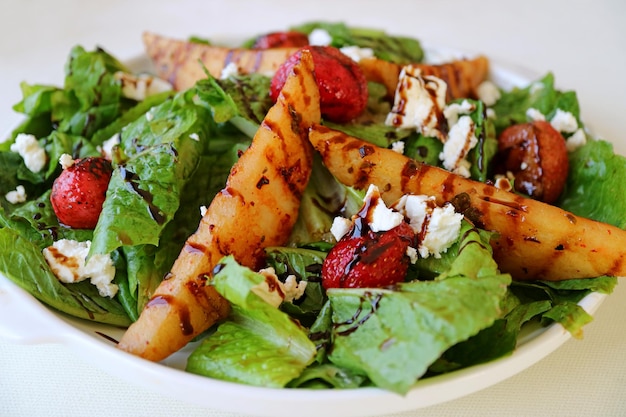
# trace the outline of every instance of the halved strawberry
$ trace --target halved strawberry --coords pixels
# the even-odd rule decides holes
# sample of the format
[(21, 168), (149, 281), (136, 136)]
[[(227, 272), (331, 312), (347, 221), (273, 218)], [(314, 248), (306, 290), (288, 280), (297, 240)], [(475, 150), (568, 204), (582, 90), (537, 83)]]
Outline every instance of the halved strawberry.
[(101, 212), (109, 182), (113, 171), (111, 164), (108, 160), (98, 157), (88, 157), (74, 161), (73, 165), (65, 169), (54, 181), (50, 198), (53, 209), (60, 223), (73, 228), (88, 229), (93, 229), (96, 225)]
[(308, 35), (302, 33), (293, 31), (289, 31), (287, 32), (274, 32), (259, 36), (255, 41), (252, 49), (262, 49), (292, 47), (299, 47), (309, 45)]
[[(412, 229), (407, 223), (403, 222), (398, 226), (388, 231), (374, 233), (370, 230), (361, 235), (347, 234), (329, 252), (322, 266), (322, 284), (325, 289), (334, 288), (372, 288), (388, 286), (404, 281), (410, 261), (406, 251), (409, 246), (415, 246), (416, 235)], [(362, 222), (363, 218), (356, 221)]]
[(310, 50), (314, 63), (314, 71), (320, 94), (320, 106), (321, 114), (328, 120), (336, 122), (347, 122), (359, 116), (366, 108), (368, 97), (368, 85), (364, 73), (356, 62), (336, 48), (328, 46), (306, 46), (294, 54), (279, 67), (271, 82), (270, 96), (275, 102), (294, 65), (300, 60), (302, 49)]

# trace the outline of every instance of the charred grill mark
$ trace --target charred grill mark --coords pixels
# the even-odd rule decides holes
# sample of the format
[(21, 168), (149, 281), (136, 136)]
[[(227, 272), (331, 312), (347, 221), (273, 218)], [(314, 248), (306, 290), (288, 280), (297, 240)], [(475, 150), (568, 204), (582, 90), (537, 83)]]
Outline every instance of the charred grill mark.
[(269, 184), (269, 180), (265, 175), (261, 177), (257, 183), (256, 186), (257, 189), (260, 189), (265, 185)]
[(189, 253), (209, 253), (209, 248), (206, 246), (197, 242), (187, 241), (184, 247), (184, 251), (188, 252)]
[[(428, 168), (424, 165), (420, 165), (415, 161), (411, 159), (408, 159), (402, 168), (400, 179), (401, 192), (404, 194), (407, 190), (409, 188), (408, 183), (414, 179), (414, 177), (418, 176), (418, 178), (423, 174), (423, 170)], [(419, 183), (419, 178), (416, 182)], [(388, 187), (391, 188), (391, 186)]]

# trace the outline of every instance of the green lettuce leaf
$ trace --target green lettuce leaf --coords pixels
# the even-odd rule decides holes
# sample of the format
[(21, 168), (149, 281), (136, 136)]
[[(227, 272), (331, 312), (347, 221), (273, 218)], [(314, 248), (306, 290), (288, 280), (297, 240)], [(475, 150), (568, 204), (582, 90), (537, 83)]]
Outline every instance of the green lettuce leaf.
[(580, 109), (575, 91), (561, 91), (556, 89), (554, 85), (554, 74), (548, 73), (542, 78), (530, 84), (523, 88), (516, 87), (507, 92), (503, 92), (500, 98), (492, 107), (496, 115), (494, 122), (497, 136), (507, 127), (513, 124), (524, 123), (528, 121), (526, 113), (529, 108), (533, 108), (538, 110), (549, 120), (556, 113), (557, 109), (569, 112), (576, 118), (579, 128), (584, 126), (580, 118)]
[(622, 229), (626, 229), (626, 184), (626, 157), (614, 154), (612, 145), (608, 142), (603, 140), (589, 140), (585, 145), (570, 153), (570, 169), (566, 186), (558, 203), (560, 207), (575, 214), (611, 224)]
[(292, 320), (288, 315), (268, 303), (258, 293), (265, 283), (265, 277), (239, 265), (230, 256), (224, 258), (219, 265), (219, 271), (213, 276), (213, 284), (219, 293), (231, 302), (232, 310), (228, 320), (220, 325), (214, 333), (205, 338), (189, 357), (186, 370), (190, 372), (215, 378), (247, 384), (270, 387), (283, 387), (302, 372), (315, 359), (315, 345), (308, 339), (306, 331)]
[(130, 124), (122, 133), (120, 148), (126, 159), (114, 168), (101, 214), (95, 230), (91, 253), (108, 253), (123, 245), (158, 244), (163, 229), (173, 218), (180, 205), (181, 193), (185, 185), (192, 176), (197, 167), (210, 135), (210, 126), (211, 115), (204, 107), (193, 104), (183, 93), (165, 102), (152, 110), (152, 118), (141, 118)]
[(496, 275), (479, 279), (457, 276), (437, 281), (418, 281), (402, 284), (398, 291), (378, 289), (335, 289), (327, 291), (333, 311), (333, 344), (329, 358), (332, 363), (366, 375), (375, 385), (404, 395), (411, 387), (444, 352), (452, 346), (476, 334), (481, 330), (490, 326), (500, 315), (500, 304), (510, 280), (509, 275)]
[(0, 231), (0, 269), (9, 279), (47, 305), (70, 315), (88, 320), (120, 326), (128, 326), (131, 321), (120, 304), (114, 299), (100, 296), (96, 288), (87, 281), (74, 284), (63, 285), (50, 269), (41, 252), (41, 248), (9, 227), (2, 227)]
[(336, 23), (319, 21), (307, 23), (289, 28), (293, 30), (304, 33), (308, 35), (315, 29), (322, 29), (327, 31), (332, 39), (331, 46), (339, 48), (346, 46), (357, 46), (363, 48), (370, 48), (374, 51), (374, 55), (378, 58), (400, 64), (417, 63), (422, 61), (424, 57), (424, 53), (420, 43), (417, 39), (406, 37), (390, 35), (383, 31), (374, 29), (366, 28), (350, 27), (343, 23)]

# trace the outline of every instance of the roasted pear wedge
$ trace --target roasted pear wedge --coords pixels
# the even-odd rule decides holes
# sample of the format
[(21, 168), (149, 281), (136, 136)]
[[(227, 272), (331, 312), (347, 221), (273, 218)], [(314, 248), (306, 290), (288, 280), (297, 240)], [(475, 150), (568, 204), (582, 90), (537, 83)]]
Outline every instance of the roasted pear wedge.
[[(488, 78), (489, 70), (489, 59), (483, 55), (470, 59), (463, 59), (435, 65), (425, 64), (411, 64), (415, 67), (419, 68), (424, 76), (428, 75), (437, 77), (445, 81), (447, 85), (447, 101), (457, 98), (476, 98), (476, 91), (479, 85)], [(359, 64), (368, 80), (380, 83), (386, 87), (388, 96), (393, 98), (398, 83), (398, 79), (402, 69), (402, 65), (373, 58), (361, 59)]]
[(168, 80), (173, 86), (175, 90), (180, 91), (193, 87), (197, 80), (206, 78), (205, 69), (216, 78), (220, 77), (222, 71), (228, 64), (232, 63), (236, 65), (240, 73), (258, 73), (272, 75), (284, 61), (295, 52), (298, 48), (276, 48), (260, 50), (221, 47), (170, 38), (146, 31), (143, 35), (144, 46), (147, 54), (152, 61), (159, 77)]
[(511, 193), (487, 184), (470, 180), (439, 168), (423, 164), (391, 150), (382, 148), (320, 125), (313, 125), (309, 137), (329, 171), (342, 183), (363, 190), (371, 184), (377, 185), (385, 202), (390, 205), (405, 193), (433, 195), (439, 204), (450, 201), (475, 224), (487, 230), (497, 232), (497, 236), (491, 242), (495, 258), (503, 272), (509, 272), (516, 280), (560, 280), (603, 276), (626, 276), (626, 231), (616, 227), (577, 216), (557, 207)]
[[(213, 77), (220, 77), (222, 71), (227, 65), (232, 63), (236, 65), (240, 73), (258, 73), (272, 75), (285, 60), (299, 48), (274, 48), (259, 50), (223, 47), (191, 42), (167, 37), (146, 31), (142, 36), (146, 52), (152, 61), (159, 77), (167, 80), (179, 91), (192, 87), (196, 81), (206, 77), (204, 67)], [(422, 75), (432, 75), (442, 79), (448, 84), (447, 99), (470, 97), (474, 97), (477, 87), (487, 78), (489, 70), (489, 61), (484, 55), (471, 59), (458, 60), (436, 65), (422, 64), (413, 64), (422, 70)], [(361, 59), (359, 64), (367, 79), (385, 85), (389, 97), (393, 97), (402, 67), (401, 65), (374, 58)]]
[(203, 216), (197, 230), (187, 241), (167, 277), (161, 283), (135, 323), (130, 326), (118, 344), (120, 349), (153, 361), (160, 361), (184, 346), (191, 340), (228, 314), (230, 305), (207, 283), (214, 268), (224, 255), (233, 255), (238, 262), (256, 270), (264, 263), (264, 247), (285, 244), (297, 217), (301, 198), (311, 173), (313, 149), (308, 140), (308, 132), (311, 125), (320, 121), (319, 92), (313, 76), (313, 62), (310, 53), (303, 53), (300, 63), (294, 66), (276, 103), (266, 115), (249, 148), (232, 168), (225, 187), (214, 199)]

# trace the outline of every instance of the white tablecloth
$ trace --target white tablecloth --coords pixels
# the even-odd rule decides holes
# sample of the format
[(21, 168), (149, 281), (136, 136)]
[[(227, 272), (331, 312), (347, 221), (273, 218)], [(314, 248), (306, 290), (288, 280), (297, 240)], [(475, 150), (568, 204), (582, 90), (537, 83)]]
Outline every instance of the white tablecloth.
[[(315, 19), (343, 21), (362, 26), (381, 27), (394, 33), (415, 35), (426, 43), (485, 53), (493, 59), (527, 68), (539, 74), (554, 71), (559, 88), (577, 90), (584, 118), (591, 128), (613, 142), (621, 155), (626, 153), (626, 4), (622, 1), (538, 1), (510, 2), (491, 0), (476, 2), (446, 1), (269, 1), (133, 1), (111, 0), (104, 2), (3, 0), (0, 15), (0, 131), (7, 131), (19, 118), (9, 108), (21, 98), (18, 84), (23, 80), (33, 83), (61, 83), (66, 55), (74, 44), (82, 44), (88, 49), (100, 45), (122, 59), (130, 58), (142, 52), (140, 34), (145, 29), (177, 37), (222, 35), (226, 37), (260, 33)], [(403, 416), (626, 416), (626, 287), (622, 283), (600, 308), (593, 323), (586, 327), (584, 340), (572, 340), (542, 361), (508, 380), (467, 397), (421, 410), (399, 414)], [(98, 358), (88, 361), (78, 358), (64, 346), (55, 344), (23, 345), (0, 339), (0, 416), (22, 416), (232, 416), (236, 415), (198, 407), (153, 392), (110, 375), (98, 366)]]

